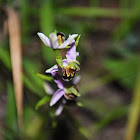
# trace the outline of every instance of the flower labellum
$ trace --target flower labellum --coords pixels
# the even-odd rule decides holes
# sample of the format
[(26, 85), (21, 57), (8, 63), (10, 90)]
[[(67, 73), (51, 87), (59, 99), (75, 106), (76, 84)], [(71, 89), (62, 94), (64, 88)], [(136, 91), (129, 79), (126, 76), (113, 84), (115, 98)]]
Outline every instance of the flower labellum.
[(57, 32), (57, 34), (59, 45), (62, 45), (65, 40), (65, 35), (61, 32)]
[(75, 70), (74, 70), (70, 68), (64, 67), (66, 68), (62, 68), (62, 72), (63, 76), (62, 74), (64, 80), (67, 81), (73, 80), (72, 79), (75, 75)]

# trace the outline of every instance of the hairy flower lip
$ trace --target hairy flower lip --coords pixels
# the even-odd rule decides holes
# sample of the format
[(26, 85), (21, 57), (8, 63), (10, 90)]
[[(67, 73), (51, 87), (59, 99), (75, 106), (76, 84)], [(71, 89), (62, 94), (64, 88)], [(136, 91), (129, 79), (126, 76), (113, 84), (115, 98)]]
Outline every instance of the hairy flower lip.
[(62, 77), (64, 81), (68, 81), (72, 80), (72, 79), (75, 75), (75, 70), (74, 70), (70, 68), (69, 68), (65, 67), (67, 68), (62, 68), (62, 76), (64, 77)]
[(65, 34), (61, 32), (57, 32), (57, 36), (60, 35), (64, 37), (65, 37)]
[(60, 43), (61, 45), (65, 40), (65, 34), (61, 32), (57, 32), (57, 36)]
[(76, 71), (77, 73), (80, 69), (78, 65), (76, 64), (80, 64), (77, 60), (68, 62), (68, 60), (66, 59), (64, 59), (63, 62), (62, 74), (63, 78), (62, 76), (63, 80), (68, 81), (72, 80), (72, 78), (76, 75)]

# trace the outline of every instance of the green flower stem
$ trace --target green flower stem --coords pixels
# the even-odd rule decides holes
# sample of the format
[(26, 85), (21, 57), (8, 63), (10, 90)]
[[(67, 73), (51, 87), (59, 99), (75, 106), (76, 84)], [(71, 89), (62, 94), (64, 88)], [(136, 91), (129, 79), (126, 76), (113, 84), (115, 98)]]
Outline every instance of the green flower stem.
[(128, 116), (128, 120), (126, 128), (126, 131), (125, 140), (134, 140), (136, 132), (138, 125), (140, 110), (140, 74), (139, 72), (138, 78), (136, 84), (136, 86), (134, 90), (134, 94), (130, 108), (130, 110)]
[(60, 53), (60, 50), (58, 49), (54, 49), (54, 52), (56, 57), (56, 61), (61, 68), (63, 68), (62, 61), (62, 57)]

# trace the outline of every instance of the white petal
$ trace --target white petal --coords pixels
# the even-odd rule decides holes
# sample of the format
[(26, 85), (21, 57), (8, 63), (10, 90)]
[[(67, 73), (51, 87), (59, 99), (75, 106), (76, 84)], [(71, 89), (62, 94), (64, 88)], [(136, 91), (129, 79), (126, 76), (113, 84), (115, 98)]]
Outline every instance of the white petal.
[(50, 103), (50, 106), (53, 106), (64, 94), (65, 93), (63, 89), (58, 89), (53, 96)]
[(47, 73), (52, 73), (58, 71), (58, 67), (59, 66), (55, 65), (54, 66), (50, 68), (45, 71)]
[(80, 81), (81, 77), (82, 76), (75, 76), (75, 78), (73, 80), (73, 84), (75, 84), (75, 85)]
[(44, 43), (46, 46), (51, 47), (50, 41), (49, 38), (42, 33), (38, 32), (37, 34)]
[(44, 82), (44, 87), (45, 91), (48, 95), (52, 95), (54, 92), (53, 88), (46, 82)]
[(79, 56), (79, 52), (76, 52), (76, 56)]
[(60, 105), (57, 109), (55, 113), (56, 116), (59, 116), (63, 110), (64, 106), (62, 105)]
[(63, 97), (62, 103), (65, 104), (67, 103), (67, 100), (64, 98)]
[(58, 41), (58, 37), (57, 37), (56, 33), (51, 33), (49, 36), (52, 44), (52, 48), (57, 49), (59, 45)]
[(72, 40), (76, 38), (78, 35), (79, 34), (72, 34), (74, 35), (69, 35), (69, 37), (65, 42), (64, 40), (63, 44), (58, 47), (58, 49), (62, 49), (66, 47), (70, 44)]

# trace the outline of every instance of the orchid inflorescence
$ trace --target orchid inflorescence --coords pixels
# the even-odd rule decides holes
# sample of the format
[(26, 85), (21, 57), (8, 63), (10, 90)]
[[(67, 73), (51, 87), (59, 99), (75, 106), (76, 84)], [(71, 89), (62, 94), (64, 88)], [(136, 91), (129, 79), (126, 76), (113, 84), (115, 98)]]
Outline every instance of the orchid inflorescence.
[[(66, 41), (65, 36), (63, 33), (55, 31), (49, 35), (49, 38), (42, 33), (39, 32), (37, 33), (40, 38), (44, 43), (47, 46), (51, 48), (52, 48), (55, 53), (56, 59), (57, 64), (50, 68), (45, 71), (46, 73), (50, 73), (52, 76), (59, 89), (54, 93), (52, 98), (50, 102), (50, 106), (52, 106), (57, 103), (57, 102), (63, 95), (65, 98), (65, 100), (72, 100), (79, 96), (80, 96), (76, 85), (79, 80), (77, 79), (79, 78), (74, 77), (77, 71), (78, 72), (80, 70), (80, 66), (79, 68), (80, 63), (76, 60), (77, 56), (79, 56), (79, 52), (76, 52), (76, 47), (78, 44), (80, 37), (80, 35), (76, 34), (70, 35)], [(66, 58), (63, 59), (60, 53), (60, 49), (67, 49), (66, 54)], [(62, 110), (62, 107), (60, 107), (61, 109), (59, 110)]]

